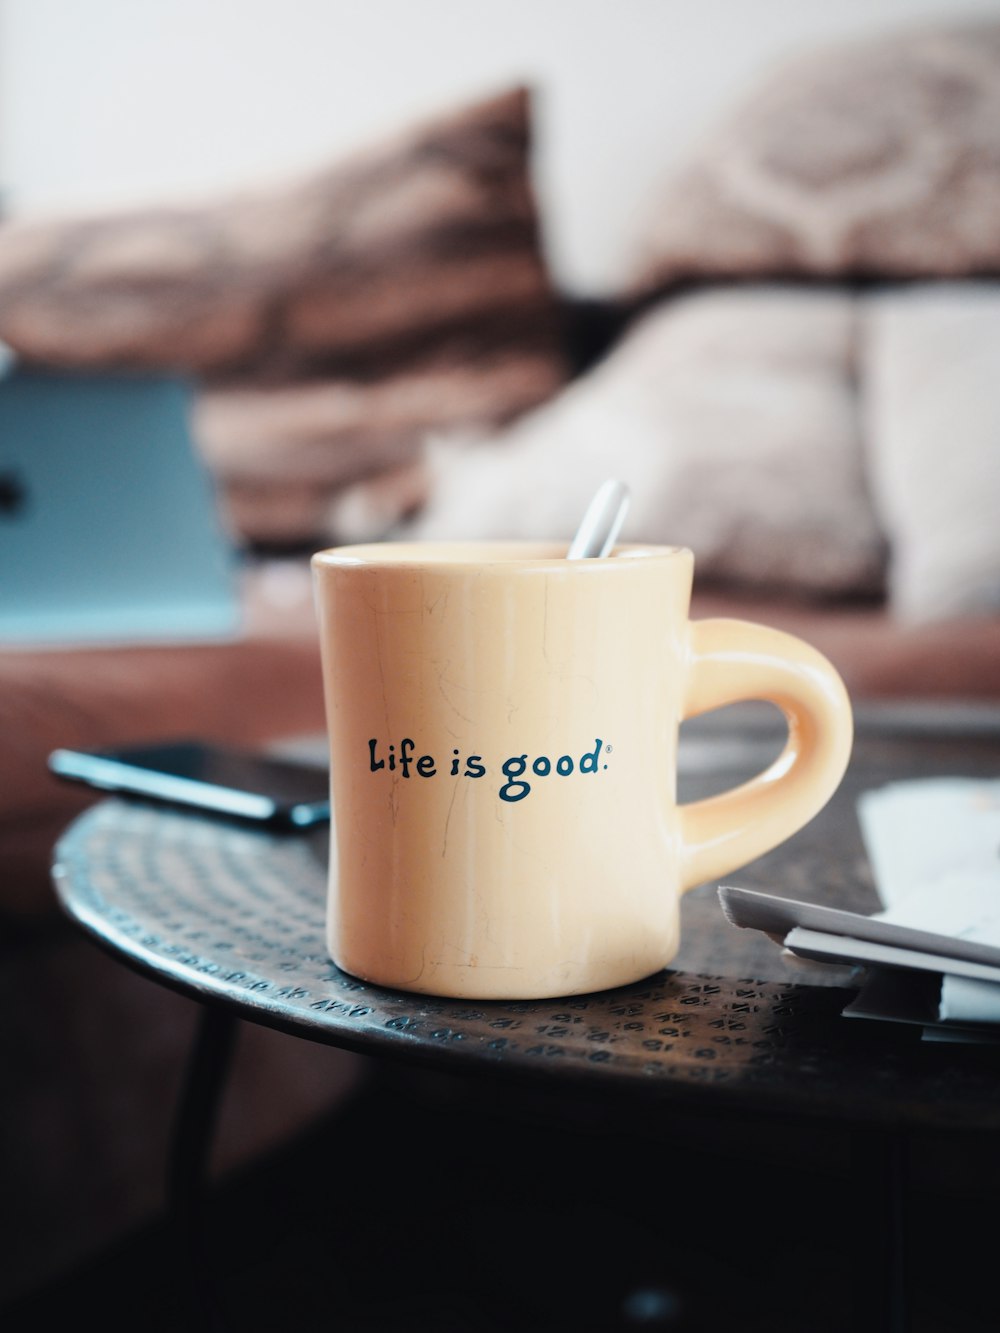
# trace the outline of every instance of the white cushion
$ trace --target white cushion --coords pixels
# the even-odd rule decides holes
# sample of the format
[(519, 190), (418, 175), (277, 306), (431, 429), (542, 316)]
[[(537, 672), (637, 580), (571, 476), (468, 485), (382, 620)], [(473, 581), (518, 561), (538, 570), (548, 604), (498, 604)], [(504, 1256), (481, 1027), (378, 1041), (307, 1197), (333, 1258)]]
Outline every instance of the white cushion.
[(1000, 611), (1000, 281), (933, 282), (880, 291), (865, 300), (863, 349), (865, 419), (874, 494), (892, 548), (889, 588), (890, 608), (901, 621), (915, 622)]
[(663, 302), (638, 321), (605, 360), (546, 404), (495, 436), (459, 444), (440, 441), (431, 454), (430, 496), (425, 508), (402, 535), (426, 539), (516, 537), (570, 539), (596, 486), (613, 474), (628, 484), (633, 495), (620, 540), (688, 545), (696, 556), (696, 578), (816, 595), (877, 592), (882, 588), (884, 543), (867, 493), (853, 376), (855, 302), (847, 292), (776, 286), (717, 289)]

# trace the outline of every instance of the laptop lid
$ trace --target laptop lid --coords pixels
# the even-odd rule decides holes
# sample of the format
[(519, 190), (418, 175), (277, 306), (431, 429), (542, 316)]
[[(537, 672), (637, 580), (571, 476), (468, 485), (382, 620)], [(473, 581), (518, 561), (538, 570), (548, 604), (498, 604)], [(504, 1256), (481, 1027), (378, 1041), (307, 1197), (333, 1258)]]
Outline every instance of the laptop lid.
[(236, 548), (224, 528), (211, 477), (196, 450), (191, 431), (192, 385), (173, 375), (78, 374), (14, 367), (0, 376), (0, 646), (227, 639), (239, 631), (241, 619)]

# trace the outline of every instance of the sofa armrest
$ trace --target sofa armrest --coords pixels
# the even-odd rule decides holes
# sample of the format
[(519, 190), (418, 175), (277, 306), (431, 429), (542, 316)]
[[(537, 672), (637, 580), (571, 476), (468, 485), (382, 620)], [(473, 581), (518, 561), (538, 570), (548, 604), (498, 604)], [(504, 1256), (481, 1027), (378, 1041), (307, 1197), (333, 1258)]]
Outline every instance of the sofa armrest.
[(813, 603), (705, 588), (695, 593), (691, 610), (692, 618), (730, 616), (762, 623), (797, 635), (825, 654), (841, 674), (852, 698), (858, 701), (944, 700), (955, 702), (1000, 702), (1000, 616), (969, 616), (920, 624), (904, 624), (880, 601)]

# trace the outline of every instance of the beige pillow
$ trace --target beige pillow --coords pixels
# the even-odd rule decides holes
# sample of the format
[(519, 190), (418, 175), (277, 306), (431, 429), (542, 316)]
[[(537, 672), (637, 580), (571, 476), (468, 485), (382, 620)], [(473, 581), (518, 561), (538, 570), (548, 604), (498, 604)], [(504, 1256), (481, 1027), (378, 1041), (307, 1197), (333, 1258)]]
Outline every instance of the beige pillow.
[(657, 194), (639, 232), (628, 284), (636, 293), (656, 290), (686, 277), (873, 274), (911, 276), (963, 275), (1000, 270), (1000, 20), (924, 26), (820, 49), (787, 62), (739, 104)]
[(712, 291), (664, 302), (641, 319), (605, 360), (552, 400), (488, 442), (437, 443), (430, 453), (430, 497), (425, 507), (399, 535), (419, 537), (571, 537), (595, 488), (611, 474), (622, 478), (633, 494), (622, 539), (688, 545), (696, 555), (696, 578), (823, 595), (877, 592), (882, 587), (884, 544), (867, 493), (853, 384), (854, 303), (847, 294), (776, 286)]
[(864, 300), (862, 362), (866, 433), (875, 498), (893, 551), (888, 584), (891, 608), (901, 621), (922, 622), (1000, 611), (1000, 280), (923, 284), (870, 295)]

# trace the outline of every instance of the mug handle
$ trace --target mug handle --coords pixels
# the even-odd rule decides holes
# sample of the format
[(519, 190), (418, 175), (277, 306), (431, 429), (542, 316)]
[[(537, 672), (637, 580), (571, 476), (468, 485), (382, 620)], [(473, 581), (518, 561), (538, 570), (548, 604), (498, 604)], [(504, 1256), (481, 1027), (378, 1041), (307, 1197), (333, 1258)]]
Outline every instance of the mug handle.
[(822, 654), (792, 634), (733, 618), (689, 622), (687, 672), (681, 716), (686, 719), (733, 702), (768, 700), (783, 710), (789, 734), (781, 755), (765, 770), (747, 782), (721, 794), (679, 806), (682, 849), (681, 892), (729, 873), (785, 841), (819, 812), (835, 791), (846, 769), (853, 741), (853, 718), (849, 697), (840, 675)]

